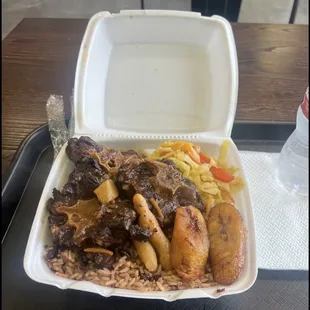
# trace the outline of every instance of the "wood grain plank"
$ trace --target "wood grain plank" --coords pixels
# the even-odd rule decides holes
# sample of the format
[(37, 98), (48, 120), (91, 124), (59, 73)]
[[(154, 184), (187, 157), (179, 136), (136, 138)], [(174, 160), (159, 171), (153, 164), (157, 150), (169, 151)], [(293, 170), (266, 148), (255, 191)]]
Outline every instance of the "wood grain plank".
[(239, 87), (238, 106), (236, 116), (236, 120), (265, 121), (272, 121), (295, 122), (297, 108), (301, 102), (308, 83), (308, 28), (294, 25), (240, 24), (233, 24), (234, 35), (236, 43), (239, 62)]
[[(2, 43), (2, 160), (4, 169), (11, 160), (6, 155), (16, 151), (20, 143), (32, 130), (46, 122), (46, 114), (45, 105), (50, 94), (56, 94), (63, 95), (66, 106), (66, 116), (70, 115), (69, 99), (73, 89), (76, 63), (80, 44), (88, 21), (77, 19), (24, 19)], [(232, 24), (237, 48), (239, 63), (239, 91), (238, 106), (236, 116), (237, 120), (294, 122), (297, 108), (301, 101), (305, 90), (308, 85), (308, 27), (300, 25)]]
[[(75, 69), (77, 57), (81, 40), (87, 24), (87, 20), (74, 20), (72, 24), (64, 19), (45, 19), (47, 20), (26, 19), (19, 24), (15, 30), (3, 41), (2, 58), (2, 68), (3, 76), (2, 83), (3, 87), (2, 98), (3, 120), (3, 131), (2, 135), (4, 148), (8, 148), (17, 147), (21, 140), (32, 130), (36, 127), (46, 122), (46, 114), (45, 107), (46, 101), (50, 94), (60, 94), (64, 95), (64, 99), (69, 102), (69, 98), (73, 87)], [(69, 104), (66, 108), (67, 115), (69, 115)], [(17, 135), (13, 141), (10, 134)]]

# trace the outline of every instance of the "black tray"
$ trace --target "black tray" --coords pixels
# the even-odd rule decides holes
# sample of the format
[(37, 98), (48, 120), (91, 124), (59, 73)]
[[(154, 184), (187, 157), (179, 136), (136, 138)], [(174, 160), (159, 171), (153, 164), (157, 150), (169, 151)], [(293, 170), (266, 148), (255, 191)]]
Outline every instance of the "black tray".
[[(169, 303), (161, 301), (128, 299), (115, 297), (107, 298), (94, 294), (70, 290), (61, 290), (54, 287), (37, 283), (28, 278), (23, 269), (23, 258), (28, 237), (36, 209), (47, 177), (53, 161), (53, 152), (47, 126), (43, 126), (26, 139), (17, 154), (2, 192), (2, 224), (7, 226), (11, 219), (10, 225), (2, 241), (2, 307), (7, 310), (12, 309), (87, 309), (142, 309), (146, 308), (157, 309), (267, 309), (308, 309), (308, 271), (275, 271), (259, 270), (257, 281), (251, 289), (244, 293), (239, 295), (223, 297), (217, 300), (207, 299), (186, 300)], [(279, 152), (284, 142), (295, 128), (294, 124), (283, 124), (279, 125), (267, 124), (253, 124), (237, 123), (234, 127), (232, 136), (239, 149)]]

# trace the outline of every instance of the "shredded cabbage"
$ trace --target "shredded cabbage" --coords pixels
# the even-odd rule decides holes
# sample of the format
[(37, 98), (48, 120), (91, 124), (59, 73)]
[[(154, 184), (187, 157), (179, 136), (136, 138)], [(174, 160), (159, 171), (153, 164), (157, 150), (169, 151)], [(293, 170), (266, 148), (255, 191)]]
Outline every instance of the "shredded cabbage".
[[(200, 147), (188, 142), (180, 141), (175, 142), (171, 141), (164, 142), (156, 151), (152, 153), (149, 157), (155, 160), (166, 158), (172, 161), (183, 176), (193, 182), (204, 200), (207, 214), (214, 205), (224, 202), (235, 203), (232, 195), (241, 191), (244, 187), (244, 180), (239, 176), (236, 175), (240, 168), (233, 166), (229, 166), (227, 160), (230, 144), (229, 140), (223, 142), (220, 148), (218, 158), (213, 157), (209, 157), (208, 163), (200, 163)], [(216, 167), (211, 169), (226, 170), (223, 172), (231, 175), (230, 180), (221, 180), (221, 178), (217, 179), (210, 170), (211, 167)], [(206, 155), (204, 158), (208, 158)]]

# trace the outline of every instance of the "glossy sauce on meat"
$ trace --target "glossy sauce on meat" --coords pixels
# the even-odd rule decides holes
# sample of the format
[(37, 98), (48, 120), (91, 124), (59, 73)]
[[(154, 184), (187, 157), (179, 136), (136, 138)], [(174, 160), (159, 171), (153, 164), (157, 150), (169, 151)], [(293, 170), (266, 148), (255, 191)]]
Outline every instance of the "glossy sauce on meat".
[[(179, 171), (172, 165), (161, 162), (148, 159), (135, 159), (129, 160), (120, 167), (117, 177), (117, 181), (124, 186), (124, 184), (129, 191), (142, 194), (147, 199), (154, 199), (160, 208), (165, 218), (166, 222), (170, 222), (177, 207), (182, 206), (192, 205), (201, 210), (205, 209), (202, 200), (194, 185), (189, 180), (185, 179)], [(151, 210), (155, 212), (150, 204)]]
[[(159, 222), (167, 231), (171, 231), (171, 224), (174, 217), (176, 208), (180, 206), (192, 205), (203, 211), (203, 202), (194, 185), (183, 177), (172, 162), (168, 160), (156, 161), (148, 159), (143, 159), (134, 151), (122, 151), (100, 146), (88, 137), (80, 137), (79, 139), (73, 138), (68, 141), (66, 152), (70, 160), (76, 165), (69, 177), (68, 181), (61, 190), (53, 189), (53, 196), (48, 202), (46, 207), (50, 214), (49, 222), (53, 238), (54, 248), (47, 253), (49, 259), (57, 254), (57, 249), (69, 249), (75, 252), (78, 256), (82, 266), (86, 268), (93, 266), (111, 268), (115, 258), (105, 254), (97, 253), (86, 253), (82, 250), (88, 247), (99, 247), (111, 250), (117, 253), (123, 253), (130, 240), (145, 241), (149, 240), (153, 232), (138, 225), (138, 217), (133, 205), (132, 198), (136, 193), (140, 193), (147, 199), (151, 210), (157, 218)], [(107, 204), (100, 204), (93, 191), (108, 179), (112, 179), (119, 191), (119, 197)], [(151, 199), (157, 203), (163, 217), (159, 217), (158, 212), (149, 201)]]

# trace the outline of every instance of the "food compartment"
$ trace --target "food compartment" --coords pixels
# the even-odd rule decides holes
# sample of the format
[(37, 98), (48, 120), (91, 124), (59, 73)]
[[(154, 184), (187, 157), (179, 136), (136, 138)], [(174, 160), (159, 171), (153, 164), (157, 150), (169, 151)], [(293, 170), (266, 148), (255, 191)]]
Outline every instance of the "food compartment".
[[(248, 232), (246, 257), (244, 269), (239, 279), (235, 283), (230, 286), (225, 287), (225, 291), (216, 293), (217, 288), (222, 289), (223, 285), (215, 287), (162, 292), (141, 292), (116, 288), (103, 287), (87, 281), (77, 281), (61, 278), (55, 275), (47, 266), (43, 256), (44, 246), (51, 243), (51, 236), (48, 225), (48, 213), (45, 207), (46, 202), (51, 196), (53, 188), (61, 189), (63, 185), (67, 182), (69, 175), (73, 169), (73, 165), (69, 160), (65, 152), (65, 146), (64, 146), (55, 161), (45, 186), (32, 227), (26, 251), (24, 262), (24, 266), (28, 275), (35, 281), (56, 286), (63, 289), (69, 288), (83, 290), (92, 292), (96, 292), (104, 296), (123, 296), (141, 298), (153, 298), (164, 299), (170, 301), (178, 299), (206, 297), (215, 298), (225, 295), (239, 293), (248, 289), (255, 282), (257, 271), (255, 241), (253, 214), (247, 186), (238, 194), (234, 196), (235, 200), (235, 205), (244, 220), (244, 224)], [(102, 145), (106, 145), (110, 148), (119, 148), (123, 150), (133, 149), (139, 152), (147, 150), (148, 154), (152, 149), (156, 149), (164, 141), (154, 140), (110, 140), (101, 141), (98, 139), (98, 143)], [(194, 143), (200, 146), (202, 151), (217, 157), (223, 139), (212, 139), (208, 141), (202, 140), (195, 140)], [(227, 158), (228, 163), (241, 168), (239, 175), (244, 179), (240, 160), (237, 149), (232, 142)]]

